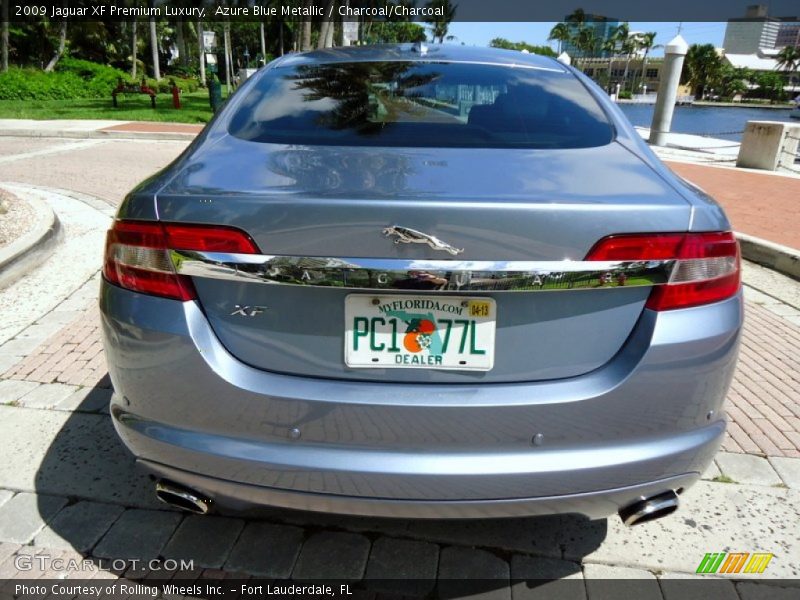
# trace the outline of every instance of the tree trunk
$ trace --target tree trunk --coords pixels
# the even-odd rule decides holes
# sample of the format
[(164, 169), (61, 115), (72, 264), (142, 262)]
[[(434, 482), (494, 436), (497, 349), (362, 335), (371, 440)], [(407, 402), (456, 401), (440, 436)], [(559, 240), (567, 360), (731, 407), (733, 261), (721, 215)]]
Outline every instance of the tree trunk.
[(325, 43), (325, 47), (330, 48), (334, 46), (335, 21), (330, 21), (329, 28), (327, 32)]
[(204, 31), (202, 21), (198, 19), (197, 25), (198, 45), (199, 61), (200, 77), (201, 83), (205, 88), (206, 84), (205, 49), (204, 44)]
[(282, 20), (279, 23), (279, 56), (284, 56), (284, 24)]
[(223, 34), (225, 63), (226, 71), (226, 88), (229, 96), (231, 92), (231, 53), (229, 33), (230, 31), (230, 23), (226, 21), (224, 24)]
[(176, 44), (178, 48), (179, 58), (180, 63), (185, 66), (188, 65), (188, 53), (184, 35), (184, 23), (182, 19), (176, 21)]
[[(301, 51), (306, 51), (311, 50), (311, 43), (312, 23), (313, 22), (309, 19), (302, 22), (302, 28)], [(311, 4), (310, 0), (304, 0), (303, 4), (304, 8), (309, 8)]]
[(9, 43), (9, 10), (10, 0), (0, 0), (2, 3), (2, 29), (0, 32), (0, 47), (2, 45), (0, 69), (4, 72), (8, 71)]
[(265, 30), (265, 26), (263, 20), (260, 23), (260, 31), (259, 29), (260, 36), (261, 54), (264, 64), (266, 64), (266, 51)]
[(152, 62), (153, 68), (153, 75), (156, 80), (161, 80), (159, 58), (158, 43), (155, 18), (151, 17), (149, 21)]
[(132, 24), (132, 31), (131, 54), (132, 61), (131, 70), (131, 76), (134, 81), (137, 77), (137, 49), (138, 44), (137, 31), (137, 22), (134, 17)]
[(67, 20), (63, 19), (60, 28), (58, 49), (47, 65), (44, 70), (46, 72), (51, 72), (54, 68), (63, 54), (65, 49), (67, 29)]
[(333, 22), (327, 18), (332, 9), (333, 1), (335, 0), (327, 0), (324, 6), (324, 14), (316, 47), (319, 49), (327, 47), (328, 32), (333, 27)]

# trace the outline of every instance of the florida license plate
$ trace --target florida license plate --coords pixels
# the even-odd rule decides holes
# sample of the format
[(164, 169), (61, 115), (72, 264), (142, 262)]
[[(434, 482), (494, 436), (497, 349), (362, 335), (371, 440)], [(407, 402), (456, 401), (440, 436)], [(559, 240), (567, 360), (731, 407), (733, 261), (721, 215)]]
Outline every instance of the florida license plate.
[(345, 364), (353, 368), (407, 368), (488, 371), (493, 367), (495, 339), (496, 305), (494, 299), (481, 297), (419, 296), (378, 296), (363, 294), (351, 294), (345, 298)]

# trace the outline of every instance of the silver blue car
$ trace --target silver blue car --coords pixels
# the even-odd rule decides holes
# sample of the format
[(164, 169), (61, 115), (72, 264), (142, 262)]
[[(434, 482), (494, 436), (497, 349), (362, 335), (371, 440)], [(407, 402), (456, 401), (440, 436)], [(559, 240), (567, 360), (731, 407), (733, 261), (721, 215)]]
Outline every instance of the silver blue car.
[(577, 513), (597, 518), (618, 512), (627, 525), (667, 515), (710, 463), (726, 431), (723, 403), (736, 363), (743, 313), (738, 246), (721, 208), (706, 194), (674, 175), (658, 160), (602, 90), (578, 71), (551, 58), (508, 51), (443, 46), (397, 45), (323, 50), (279, 58), (245, 82), (191, 146), (175, 162), (134, 189), (125, 199), (108, 234), (100, 302), (109, 370), (115, 391), (110, 411), (117, 431), (142, 467), (154, 474), (160, 499), (195, 513), (266, 505), (349, 514), (429, 518), (465, 518)]

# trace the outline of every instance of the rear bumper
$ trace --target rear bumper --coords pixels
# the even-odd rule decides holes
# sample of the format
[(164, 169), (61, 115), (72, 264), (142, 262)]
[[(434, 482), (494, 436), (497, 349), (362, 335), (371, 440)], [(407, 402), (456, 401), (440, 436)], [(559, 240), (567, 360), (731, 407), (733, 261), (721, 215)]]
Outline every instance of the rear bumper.
[[(705, 307), (662, 313), (645, 312), (620, 353), (602, 368), (581, 377), (538, 383), (462, 385), (405, 385), (312, 379), (263, 372), (237, 361), (220, 345), (199, 308), (192, 302), (182, 303), (140, 295), (104, 283), (101, 298), (105, 342), (115, 394), (111, 411), (118, 433), (144, 466), (163, 477), (204, 492), (219, 503), (241, 508), (261, 504), (352, 514), (412, 517), (488, 517), (574, 512), (593, 517), (608, 515), (641, 497), (691, 485), (710, 462), (724, 435), (725, 419), (721, 408), (735, 365), (742, 314), (741, 297)], [(541, 433), (542, 444), (530, 442)]]
[(637, 500), (651, 497), (667, 490), (676, 490), (680, 493), (695, 483), (701, 476), (696, 472), (633, 486), (560, 496), (462, 501), (452, 500), (425, 501), (403, 500), (301, 492), (250, 485), (205, 476), (146, 461), (140, 460), (139, 465), (157, 477), (170, 480), (201, 492), (222, 506), (240, 511), (266, 506), (298, 510), (373, 517), (424, 519), (462, 519), (523, 517), (559, 514), (579, 514), (593, 519), (606, 517)]

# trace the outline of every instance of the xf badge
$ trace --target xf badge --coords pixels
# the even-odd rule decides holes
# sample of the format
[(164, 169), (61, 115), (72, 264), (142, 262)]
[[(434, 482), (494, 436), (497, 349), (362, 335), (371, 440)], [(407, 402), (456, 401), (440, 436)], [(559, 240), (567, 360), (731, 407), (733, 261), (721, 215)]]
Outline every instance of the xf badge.
[(265, 306), (254, 306), (242, 305), (236, 304), (234, 310), (230, 314), (230, 316), (238, 316), (253, 317), (264, 312), (268, 308)]

